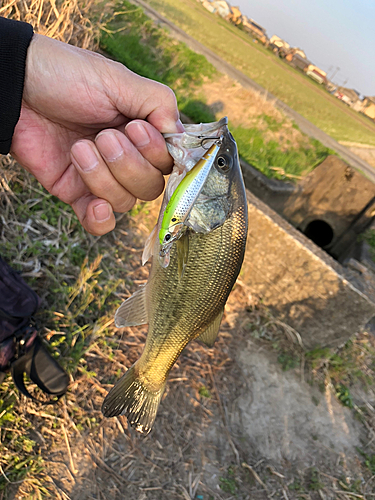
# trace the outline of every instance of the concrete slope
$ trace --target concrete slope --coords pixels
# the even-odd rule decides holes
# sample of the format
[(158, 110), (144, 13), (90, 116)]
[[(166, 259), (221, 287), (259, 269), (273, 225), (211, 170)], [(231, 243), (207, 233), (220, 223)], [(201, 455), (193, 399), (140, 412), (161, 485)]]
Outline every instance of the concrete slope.
[(136, 4), (142, 6), (147, 14), (159, 23), (167, 26), (174, 36), (188, 45), (193, 50), (205, 56), (209, 62), (215, 66), (217, 70), (226, 74), (230, 77), (237, 81), (245, 88), (249, 88), (265, 94), (266, 98), (271, 101), (298, 125), (302, 132), (311, 137), (318, 140), (325, 146), (335, 151), (351, 166), (361, 171), (370, 179), (375, 183), (375, 171), (373, 167), (356, 155), (346, 147), (335, 140), (312, 123), (258, 84), (239, 70), (234, 67), (219, 56), (186, 33), (152, 8), (144, 0), (131, 0)]

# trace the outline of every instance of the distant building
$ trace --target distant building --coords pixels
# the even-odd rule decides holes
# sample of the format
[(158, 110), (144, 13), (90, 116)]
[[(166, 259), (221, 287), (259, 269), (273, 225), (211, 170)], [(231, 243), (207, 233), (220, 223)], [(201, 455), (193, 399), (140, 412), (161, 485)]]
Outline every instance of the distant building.
[(214, 8), (215, 8), (215, 12), (219, 15), (224, 18), (228, 18), (228, 17), (231, 13), (231, 8), (229, 4), (224, 0), (212, 0), (211, 3)]
[[(334, 96), (341, 100), (351, 107), (359, 111), (362, 107), (362, 104), (359, 98), (359, 96), (358, 92), (353, 89), (349, 89), (344, 87), (337, 87), (336, 91), (334, 92)], [(359, 106), (359, 103), (361, 103), (361, 106)]]
[(305, 59), (306, 59), (306, 55), (304, 51), (302, 49), (298, 48), (293, 48), (294, 53)]
[(363, 98), (361, 112), (363, 113), (374, 120), (375, 120), (375, 96), (371, 97), (367, 96)]
[(283, 48), (288, 49), (290, 48), (290, 46), (287, 42), (276, 35), (273, 35), (270, 39), (270, 44), (271, 48), (275, 47), (277, 50), (283, 47)]
[[(291, 59), (290, 62), (292, 66), (296, 68), (306, 72), (308, 67), (311, 65), (311, 62), (304, 57), (303, 57), (298, 53), (294, 53), (296, 54), (293, 54)], [(289, 60), (288, 57), (287, 55), (286, 59)]]
[[(295, 47), (288, 49), (285, 59), (289, 61), (290, 62), (292, 62), (294, 56), (296, 56), (296, 55), (303, 59), (307, 61), (306, 55), (304, 51), (301, 49)], [(311, 64), (310, 62), (307, 64)]]
[(246, 31), (256, 38), (264, 44), (266, 44), (268, 40), (267, 34), (266, 33), (266, 29), (261, 26), (252, 19), (250, 19), (243, 15), (242, 18), (242, 24), (245, 31)]
[(308, 76), (320, 84), (325, 84), (327, 83), (326, 72), (322, 70), (318, 67), (313, 64), (309, 64), (305, 70), (306, 71), (306, 75)]
[(240, 24), (242, 20), (242, 13), (239, 8), (240, 7), (232, 6), (231, 7), (231, 12), (228, 18), (229, 21), (236, 25)]
[(208, 10), (209, 12), (214, 13), (216, 9), (215, 8), (212, 3), (207, 0), (203, 0), (202, 2), (202, 6)]
[(337, 90), (337, 85), (330, 81), (327, 81), (326, 88), (328, 92), (333, 93)]

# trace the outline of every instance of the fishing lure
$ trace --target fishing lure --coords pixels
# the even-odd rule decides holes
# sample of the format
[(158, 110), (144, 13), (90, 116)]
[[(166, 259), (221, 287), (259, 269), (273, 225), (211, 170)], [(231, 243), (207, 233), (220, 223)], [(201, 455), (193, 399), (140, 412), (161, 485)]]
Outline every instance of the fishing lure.
[(174, 192), (166, 207), (163, 217), (160, 231), (159, 232), (159, 240), (162, 247), (161, 252), (165, 253), (171, 245), (173, 241), (177, 240), (182, 234), (187, 219), (203, 187), (220, 148), (222, 140), (218, 139), (211, 146), (204, 155), (195, 165), (190, 171), (188, 171)]

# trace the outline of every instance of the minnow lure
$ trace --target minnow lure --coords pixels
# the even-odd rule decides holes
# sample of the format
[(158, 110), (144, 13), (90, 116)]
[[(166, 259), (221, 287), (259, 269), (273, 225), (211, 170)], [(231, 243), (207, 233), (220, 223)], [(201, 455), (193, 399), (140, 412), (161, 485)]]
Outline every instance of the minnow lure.
[(166, 207), (162, 221), (161, 228), (159, 232), (159, 239), (163, 252), (163, 247), (170, 246), (172, 242), (181, 236), (184, 224), (190, 213), (192, 208), (202, 189), (220, 148), (221, 140), (218, 139), (195, 165), (190, 171), (188, 171), (174, 192)]

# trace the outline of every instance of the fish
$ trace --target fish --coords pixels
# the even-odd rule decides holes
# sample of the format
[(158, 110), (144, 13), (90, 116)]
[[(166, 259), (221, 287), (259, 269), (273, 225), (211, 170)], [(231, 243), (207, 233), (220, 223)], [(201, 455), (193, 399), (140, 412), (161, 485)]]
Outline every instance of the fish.
[[(101, 411), (106, 418), (125, 414), (130, 425), (141, 434), (148, 434), (153, 426), (169, 373), (184, 348), (193, 340), (199, 340), (211, 348), (217, 337), (226, 302), (240, 271), (244, 256), (248, 224), (246, 194), (235, 141), (228, 128), (227, 117), (217, 122), (195, 125), (185, 125), (185, 132), (164, 135), (169, 152), (174, 159), (174, 166), (166, 187), (157, 223), (146, 242), (142, 260), (143, 264), (151, 258), (151, 267), (148, 281), (120, 306), (115, 315), (115, 326), (120, 327), (148, 324), (148, 332), (144, 348), (140, 357), (117, 382), (104, 399)], [(179, 227), (174, 228), (176, 208), (184, 197), (190, 201), (178, 207)], [(171, 234), (171, 238), (165, 241), (165, 234)], [(204, 175), (199, 174), (209, 164)]]

